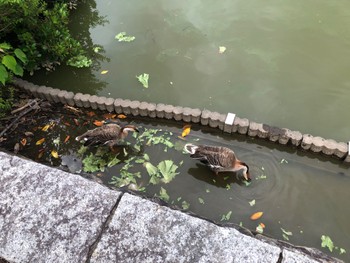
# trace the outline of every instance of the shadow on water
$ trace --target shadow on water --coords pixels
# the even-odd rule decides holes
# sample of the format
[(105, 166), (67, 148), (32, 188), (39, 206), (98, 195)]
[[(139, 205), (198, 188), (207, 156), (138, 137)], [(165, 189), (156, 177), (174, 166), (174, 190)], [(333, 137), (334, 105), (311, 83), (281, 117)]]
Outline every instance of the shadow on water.
[[(350, 174), (347, 166), (337, 159), (328, 159), (320, 155), (306, 153), (289, 146), (284, 146), (236, 134), (228, 135), (211, 128), (192, 125), (191, 132), (185, 139), (181, 137), (183, 124), (172, 121), (130, 117), (118, 120), (122, 124), (132, 123), (140, 129), (140, 134), (130, 134), (127, 140), (112, 151), (107, 147), (93, 147), (85, 148), (73, 139), (88, 129), (96, 127), (93, 122), (116, 116), (96, 111), (83, 112), (78, 114), (52, 106), (52, 110), (39, 113), (16, 129), (1, 146), (10, 150), (25, 137), (28, 142), (20, 147), (19, 153), (39, 162), (80, 174), (101, 182), (110, 187), (117, 186), (135, 191), (140, 190), (149, 197), (157, 196), (169, 203), (217, 222), (241, 224), (246, 227), (253, 230), (262, 222), (265, 226), (264, 233), (280, 239), (288, 239), (292, 243), (320, 248), (322, 234), (330, 236), (336, 245), (349, 251), (348, 242), (350, 235), (348, 219), (350, 215), (349, 201)], [(231, 173), (224, 173), (217, 176), (205, 166), (182, 152), (183, 146), (188, 142), (196, 144), (204, 144), (224, 146), (234, 149), (238, 158), (249, 164), (252, 178), (252, 182), (248, 185)], [(265, 212), (263, 217), (256, 221), (250, 220), (250, 216), (257, 211)], [(162, 168), (161, 163), (167, 160), (171, 161)], [(344, 255), (339, 256), (336, 252), (331, 255), (346, 259)], [(58, 159), (53, 156), (52, 151), (57, 151)], [(45, 141), (38, 145), (36, 143), (44, 137)], [(289, 237), (282, 230), (292, 233)], [(93, 169), (88, 173), (79, 171)], [(24, 136), (29, 131), (34, 135)], [(169, 169), (164, 167), (171, 166), (174, 170)]]

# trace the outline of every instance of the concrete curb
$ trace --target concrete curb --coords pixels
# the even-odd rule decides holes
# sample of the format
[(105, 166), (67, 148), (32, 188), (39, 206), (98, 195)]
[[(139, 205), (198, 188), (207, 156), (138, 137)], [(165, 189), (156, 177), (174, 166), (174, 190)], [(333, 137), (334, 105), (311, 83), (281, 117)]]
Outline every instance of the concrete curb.
[(86, 94), (69, 92), (44, 86), (38, 86), (22, 79), (14, 78), (13, 83), (35, 97), (47, 100), (51, 102), (66, 104), (72, 106), (104, 110), (111, 112), (115, 111), (116, 113), (137, 116), (142, 116), (156, 118), (174, 119), (176, 121), (182, 121), (188, 123), (199, 123), (202, 125), (219, 129), (227, 133), (236, 133), (266, 140), (283, 145), (290, 145), (302, 150), (340, 159), (346, 163), (350, 163), (349, 143), (337, 142), (335, 140), (318, 137), (285, 128), (272, 127), (266, 124), (258, 123), (237, 116), (233, 113), (222, 114), (204, 109), (203, 110), (163, 104), (158, 104), (146, 102), (134, 101), (119, 98), (115, 99)]
[(233, 224), (227, 225), (219, 225), (207, 220), (169, 207), (160, 202), (132, 194), (112, 190), (95, 182), (84, 179), (81, 175), (72, 174), (6, 153), (0, 151), (0, 210), (2, 214), (0, 222), (0, 263), (2, 258), (11, 262), (182, 262), (264, 262), (268, 263), (279, 262), (289, 263), (294, 262), (312, 263), (327, 262), (340, 263), (344, 261), (329, 256), (316, 249), (296, 246), (258, 234), (253, 233), (246, 229)]

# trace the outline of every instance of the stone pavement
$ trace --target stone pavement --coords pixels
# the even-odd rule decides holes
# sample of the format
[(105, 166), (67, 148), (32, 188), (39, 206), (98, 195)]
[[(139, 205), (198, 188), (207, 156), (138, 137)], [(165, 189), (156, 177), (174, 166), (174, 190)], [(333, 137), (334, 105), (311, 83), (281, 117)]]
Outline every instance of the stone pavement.
[(165, 262), (278, 262), (286, 263), (299, 262), (343, 262), (337, 259), (332, 258), (315, 249), (298, 247), (259, 235), (255, 236), (248, 232), (243, 233), (232, 227), (219, 226), (207, 221), (167, 207), (135, 195), (111, 190), (106, 187), (77, 175), (69, 173), (5, 153), (0, 151), (0, 262), (4, 259), (10, 262)]

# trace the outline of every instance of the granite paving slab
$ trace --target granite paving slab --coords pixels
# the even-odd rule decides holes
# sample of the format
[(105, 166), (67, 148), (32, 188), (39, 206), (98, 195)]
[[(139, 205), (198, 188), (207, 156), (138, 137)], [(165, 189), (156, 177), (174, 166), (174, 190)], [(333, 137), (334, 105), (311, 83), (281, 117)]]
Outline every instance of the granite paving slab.
[(83, 262), (87, 260), (90, 248), (97, 239), (107, 219), (116, 203), (121, 193), (109, 189), (94, 182), (85, 179), (78, 175), (71, 174), (30, 161), (26, 160), (0, 152), (0, 257), (12, 262)]

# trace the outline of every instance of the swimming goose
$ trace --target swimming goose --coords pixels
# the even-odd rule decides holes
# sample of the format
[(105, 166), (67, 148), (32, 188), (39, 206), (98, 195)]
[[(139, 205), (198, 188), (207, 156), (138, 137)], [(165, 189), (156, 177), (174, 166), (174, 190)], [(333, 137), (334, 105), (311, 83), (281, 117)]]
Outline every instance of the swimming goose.
[(126, 125), (122, 127), (115, 123), (106, 120), (104, 125), (88, 131), (81, 135), (75, 138), (78, 141), (85, 141), (84, 146), (88, 146), (102, 144), (112, 147), (116, 145), (119, 141), (125, 139), (127, 136), (129, 131), (133, 131), (140, 132), (134, 125)]
[(184, 150), (189, 153), (191, 158), (196, 159), (205, 164), (213, 171), (214, 171), (216, 175), (220, 172), (234, 172), (241, 171), (244, 177), (247, 181), (251, 180), (249, 172), (249, 168), (247, 164), (243, 162), (236, 158), (235, 154), (230, 148), (214, 146), (200, 145), (187, 144), (184, 146)]

